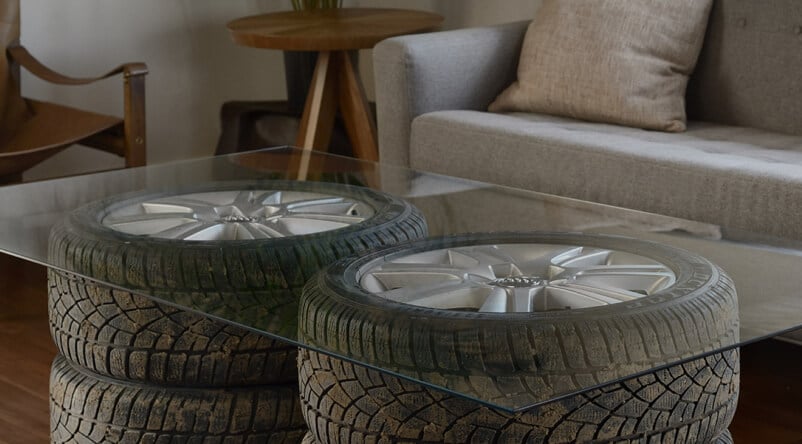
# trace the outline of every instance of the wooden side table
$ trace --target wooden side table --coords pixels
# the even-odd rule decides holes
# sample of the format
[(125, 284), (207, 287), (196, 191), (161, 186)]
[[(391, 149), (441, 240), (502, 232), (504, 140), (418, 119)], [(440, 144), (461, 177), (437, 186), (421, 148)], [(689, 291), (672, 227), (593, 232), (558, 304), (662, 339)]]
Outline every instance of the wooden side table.
[[(307, 152), (311, 150), (326, 150), (330, 139), (336, 113), (339, 108), (356, 157), (375, 162), (378, 158), (375, 120), (371, 114), (361, 81), (349, 51), (370, 48), (380, 41), (389, 37), (434, 29), (443, 21), (442, 16), (430, 12), (390, 9), (337, 8), (299, 11), (288, 11), (240, 18), (229, 23), (228, 28), (235, 43), (249, 47), (295, 51), (315, 51), (319, 53), (308, 95), (296, 144)], [(305, 177), (306, 171), (299, 171), (299, 176)]]

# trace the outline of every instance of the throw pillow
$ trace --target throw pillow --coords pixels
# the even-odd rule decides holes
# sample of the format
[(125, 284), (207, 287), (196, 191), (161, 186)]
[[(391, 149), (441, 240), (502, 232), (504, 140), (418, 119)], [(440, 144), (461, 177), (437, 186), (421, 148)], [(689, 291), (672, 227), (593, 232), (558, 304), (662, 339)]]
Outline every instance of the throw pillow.
[(527, 30), (518, 67), (518, 80), (499, 95), (489, 108), (492, 112), (523, 111), (560, 115), (580, 119), (674, 132), (684, 131), (686, 121), (684, 97), (688, 79), (696, 63), (702, 44), (712, 0), (544, 0), (535, 17)]

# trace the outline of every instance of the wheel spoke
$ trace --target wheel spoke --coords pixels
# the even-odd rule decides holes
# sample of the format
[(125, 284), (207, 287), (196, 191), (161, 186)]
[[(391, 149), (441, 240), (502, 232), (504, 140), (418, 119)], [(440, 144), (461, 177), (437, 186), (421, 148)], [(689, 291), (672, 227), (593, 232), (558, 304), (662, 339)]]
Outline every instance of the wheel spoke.
[(344, 199), (339, 197), (322, 197), (318, 198), (304, 199), (285, 203), (287, 208), (292, 211), (304, 211), (302, 210), (309, 207), (328, 206), (337, 205), (346, 206), (352, 204), (349, 202), (344, 202)]
[(297, 213), (288, 217), (292, 219), (307, 219), (319, 221), (333, 222), (344, 225), (351, 225), (362, 222), (366, 219), (365, 217), (357, 216), (335, 214), (317, 213), (308, 213), (305, 212), (301, 213)]
[(509, 295), (506, 290), (500, 287), (496, 287), (491, 289), (490, 293), (488, 294), (478, 311), (486, 313), (503, 313), (508, 311), (507, 308), (509, 300)]
[(185, 217), (181, 218), (174, 217), (126, 222), (120, 222), (107, 225), (131, 235), (150, 235), (153, 233), (170, 233), (170, 231), (179, 227), (191, 226), (199, 223), (197, 220)]
[(539, 287), (523, 288), (513, 288), (512, 299), (511, 301), (512, 305), (509, 311), (516, 312), (531, 312), (535, 311), (535, 303), (538, 297), (539, 298), (545, 287), (543, 286), (537, 286)]
[(208, 208), (216, 205), (212, 202), (200, 199), (183, 196), (170, 196), (172, 197), (167, 197), (153, 201), (144, 203), (141, 205), (167, 205), (178, 206), (187, 208), (200, 207)]
[(178, 208), (182, 208), (187, 210), (187, 213), (191, 213), (196, 217), (201, 218), (205, 217), (207, 218), (216, 216), (214, 206), (208, 203), (191, 199), (180, 199), (176, 198), (169, 201), (150, 202), (142, 204), (145, 211), (152, 213), (157, 213), (167, 211), (171, 209), (174, 211)]
[(254, 201), (254, 190), (242, 190), (238, 192), (233, 201), (232, 204), (251, 205)]
[(259, 229), (265, 233), (268, 237), (273, 238), (281, 238), (291, 236), (291, 234), (286, 234), (286, 232), (277, 230), (270, 226), (260, 224)]
[(187, 205), (183, 205), (167, 203), (153, 202), (146, 202), (141, 204), (139, 209), (142, 213), (149, 214), (175, 213), (182, 214), (189, 214), (194, 211)]
[(268, 237), (273, 238), (282, 238), (292, 236), (295, 234), (291, 232), (284, 226), (279, 222), (276, 223), (257, 223), (249, 224), (256, 226), (261, 231), (265, 233)]
[(523, 275), (521, 271), (515, 264), (511, 263), (502, 263), (500, 264), (490, 265), (490, 270), (494, 277), (498, 278), (519, 276)]
[(489, 266), (503, 264), (515, 264), (515, 259), (503, 250), (495, 246), (483, 246), (481, 247), (476, 247), (470, 250), (467, 254), (479, 262), (480, 264)]
[(627, 275), (639, 276), (652, 275), (656, 277), (660, 277), (674, 274), (667, 268), (660, 265), (597, 265), (599, 266), (577, 267), (570, 267), (562, 269), (559, 275), (553, 278), (571, 278), (583, 276), (629, 276)]
[(543, 293), (536, 306), (536, 311), (546, 311), (587, 308), (606, 305), (617, 302), (616, 300), (604, 297), (589, 289), (576, 286), (565, 285), (548, 287)]
[(260, 224), (246, 223), (238, 224), (237, 239), (265, 239), (275, 237), (271, 235), (271, 233), (266, 230), (263, 230), (264, 226)]
[(535, 311), (535, 302), (545, 287), (511, 288), (493, 287), (492, 293), (487, 299), (479, 311), (481, 312), (510, 313), (529, 313)]
[(443, 257), (439, 255), (428, 254), (424, 253), (416, 256), (421, 256), (425, 255), (430, 256), (435, 256), (442, 260), (440, 263), (447, 263), (457, 268), (466, 270), (472, 268), (474, 268), (480, 264), (478, 260), (466, 254), (459, 250), (454, 249), (446, 250), (446, 255)]
[(527, 275), (531, 275), (535, 274), (540, 275), (545, 274), (544, 270), (548, 270), (552, 265), (553, 258), (558, 257), (562, 257), (574, 254), (575, 251), (580, 251), (581, 247), (569, 247), (548, 245), (540, 248), (531, 248), (527, 250), (519, 246), (510, 252), (515, 259), (515, 264), (522, 274)]
[(379, 293), (383, 297), (398, 302), (434, 308), (451, 309), (477, 309), (492, 290), (490, 288), (477, 286), (467, 282), (455, 281), (433, 282), (413, 287), (402, 287)]
[(465, 281), (463, 273), (446, 270), (429, 269), (427, 270), (414, 270), (374, 271), (366, 275), (364, 279), (374, 280), (380, 285), (381, 291), (390, 290), (403, 287), (415, 287), (423, 285), (431, 285), (446, 282), (461, 282)]
[(670, 271), (667, 267), (659, 265), (601, 265), (597, 266), (581, 267), (566, 269), (577, 274), (591, 275), (589, 274), (629, 274), (627, 273), (642, 274), (650, 273), (659, 274), (670, 273)]
[(487, 277), (490, 279), (498, 277), (516, 276), (520, 274), (511, 257), (493, 247), (481, 248), (469, 248), (451, 249), (448, 250), (447, 260), (455, 266), (475, 274)]
[(254, 203), (261, 205), (280, 205), (282, 200), (283, 194), (281, 191), (266, 191), (253, 198)]
[(581, 248), (572, 249), (566, 252), (556, 256), (552, 260), (552, 264), (561, 268), (578, 267), (585, 267), (597, 265), (605, 265), (611, 254), (611, 250), (586, 248)]
[(429, 263), (417, 263), (395, 262), (388, 262), (382, 264), (381, 268), (376, 271), (389, 272), (411, 273), (418, 272), (423, 273), (432, 272), (449, 273), (456, 276), (461, 276), (465, 274), (466, 270), (462, 268), (453, 266), (449, 264)]
[(316, 218), (329, 217), (349, 217), (354, 218), (346, 221), (350, 224), (360, 222), (370, 216), (369, 211), (363, 210), (359, 204), (351, 202), (343, 202), (341, 203), (330, 203), (318, 205), (312, 205), (301, 207), (287, 207), (288, 214), (292, 217), (302, 217)]
[(634, 272), (624, 272), (620, 273), (610, 272), (602, 273), (578, 274), (574, 276), (573, 280), (584, 285), (593, 286), (606, 289), (615, 288), (619, 288), (648, 295), (656, 292), (668, 287), (674, 283), (675, 279), (673, 274), (669, 271), (661, 272), (646, 272), (642, 273)]
[(199, 239), (206, 240), (210, 235), (212, 238), (208, 240), (213, 240), (215, 231), (219, 231), (221, 228), (219, 224), (213, 223), (208, 223), (196, 221), (191, 221), (191, 222), (170, 228), (154, 233), (154, 236), (171, 239), (188, 240)]
[(541, 309), (545, 310), (564, 309), (568, 308), (572, 309), (585, 308), (606, 305), (633, 300), (642, 297), (643, 295), (625, 290), (610, 288), (602, 288), (594, 286), (590, 286), (571, 282), (573, 283), (556, 283), (546, 288), (544, 292)]
[(112, 217), (111, 216), (104, 218), (103, 223), (110, 226), (120, 226), (128, 224), (146, 223), (153, 222), (159, 222), (167, 220), (185, 220), (190, 219), (192, 215), (186, 212), (171, 212), (167, 213), (150, 213), (129, 215)]
[(292, 217), (283, 217), (277, 221), (277, 225), (281, 226), (287, 231), (288, 235), (298, 235), (309, 234), (326, 231), (330, 231), (336, 229), (345, 227), (351, 225), (348, 223), (338, 222), (334, 221)]
[(575, 247), (560, 245), (545, 244), (541, 245), (521, 244), (501, 244), (496, 247), (502, 249), (524, 273), (531, 269), (536, 270), (541, 270), (551, 263), (552, 258), (568, 255), (575, 251), (581, 251), (581, 247)]

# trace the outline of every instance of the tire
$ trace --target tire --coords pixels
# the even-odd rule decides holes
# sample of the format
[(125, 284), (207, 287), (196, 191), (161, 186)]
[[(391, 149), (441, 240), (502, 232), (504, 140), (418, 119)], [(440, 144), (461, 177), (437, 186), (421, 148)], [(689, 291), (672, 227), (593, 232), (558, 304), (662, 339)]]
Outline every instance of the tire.
[(56, 356), (51, 371), (51, 443), (131, 443), (176, 442), (207, 442), (248, 443), (255, 442), (296, 443), (301, 441), (307, 429), (300, 412), (295, 387), (288, 385), (276, 385), (264, 387), (209, 390), (154, 387), (111, 379), (74, 367), (63, 356)]
[(719, 436), (715, 442), (715, 444), (734, 444), (734, 441), (729, 430), (727, 430)]
[(477, 402), (452, 395), (303, 348), (299, 353), (299, 375), (302, 410), (315, 442), (332, 444), (377, 442), (512, 443), (686, 443), (690, 444), (727, 443), (723, 435), (735, 412), (739, 382), (737, 349), (727, 351), (549, 403), (515, 414), (491, 408)]
[[(532, 393), (545, 398), (590, 386), (735, 344), (738, 333), (737, 299), (732, 281), (723, 271), (702, 257), (655, 243), (619, 237), (545, 233), (489, 233), (422, 240), (380, 250), (357, 258), (338, 261), (310, 280), (301, 299), (299, 317), (299, 337), (306, 344), (335, 352), (360, 362), (444, 385), (490, 401), (496, 399), (507, 400)], [(590, 308), (526, 313), (479, 313), (423, 307), (391, 301), (363, 289), (357, 281), (363, 267), (372, 263), (435, 250), (474, 246), (523, 243), (594, 247), (631, 253), (664, 263), (676, 276), (674, 284), (654, 294), (626, 302)], [(519, 391), (512, 392), (510, 377), (520, 377)]]
[[(98, 374), (141, 382), (192, 387), (256, 385), (287, 382), (296, 378), (294, 350), (287, 344), (266, 339), (261, 335), (133, 294), (138, 291), (181, 306), (188, 306), (211, 316), (236, 317), (253, 327), (293, 338), (297, 330), (297, 301), (303, 284), (319, 268), (343, 256), (425, 236), (426, 226), (421, 214), (408, 203), (386, 194), (358, 187), (312, 182), (265, 181), (218, 183), (167, 193), (135, 193), (100, 201), (78, 209), (51, 231), (49, 247), (50, 262), (65, 271), (50, 271), (49, 299), (51, 334), (65, 358)], [(363, 221), (329, 231), (271, 239), (191, 241), (128, 234), (103, 225), (103, 218), (125, 207), (175, 194), (219, 192), (263, 189), (324, 194), (356, 200), (371, 210)], [(120, 291), (77, 277), (74, 273), (133, 291)]]
[[(299, 336), (304, 343), (379, 368), (426, 381), (487, 402), (510, 407), (519, 407), (605, 383), (736, 344), (738, 335), (737, 299), (731, 279), (720, 269), (705, 259), (684, 251), (649, 242), (617, 237), (553, 233), (495, 233), (464, 235), (418, 241), (380, 250), (356, 259), (340, 260), (313, 278), (306, 286), (300, 305)], [(529, 243), (564, 246), (578, 245), (624, 252), (655, 261), (671, 271), (674, 281), (670, 286), (630, 301), (589, 308), (523, 313), (481, 313), (442, 309), (395, 302), (363, 288), (360, 283), (374, 265), (438, 250), (492, 245)], [(737, 399), (737, 384), (731, 383), (738, 370), (737, 354), (716, 355), (714, 365), (728, 367), (708, 389), (718, 394), (716, 406), (709, 408), (710, 398), (691, 398), (691, 404), (704, 403), (708, 415), (716, 415), (717, 426), (704, 434), (708, 441), (722, 434), (728, 421)], [(330, 372), (319, 358), (300, 378), (307, 422), (320, 430), (319, 419), (336, 422), (337, 416), (329, 412), (336, 400), (326, 404), (319, 416), (315, 409), (323, 402), (309, 395), (306, 379), (319, 370)], [(584, 415), (582, 407), (590, 402), (572, 396), (573, 404), (551, 404), (558, 411), (539, 409), (541, 415), (570, 419), (574, 415)], [(352, 375), (348, 382), (356, 386), (367, 382), (345, 370), (343, 374), (327, 374), (328, 379)], [(376, 402), (390, 402), (396, 396), (415, 398), (395, 389)], [(673, 399), (665, 384), (649, 391)], [(668, 373), (654, 372), (646, 376), (653, 379), (684, 367), (672, 366)], [(555, 431), (548, 429), (542, 440), (549, 442)], [(684, 404), (670, 408), (673, 413), (688, 407)], [(658, 407), (643, 414), (657, 414)], [(690, 362), (700, 366), (704, 359)], [(395, 440), (393, 431), (386, 434)], [(619, 397), (610, 402), (629, 399)]]

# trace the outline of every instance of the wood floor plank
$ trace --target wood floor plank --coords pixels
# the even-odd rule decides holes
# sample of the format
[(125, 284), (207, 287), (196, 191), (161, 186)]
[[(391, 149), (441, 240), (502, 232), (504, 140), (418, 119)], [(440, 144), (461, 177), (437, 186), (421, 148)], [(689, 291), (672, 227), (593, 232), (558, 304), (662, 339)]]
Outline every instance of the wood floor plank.
[(13, 386), (17, 389), (27, 393), (31, 396), (37, 396), (41, 399), (47, 400), (47, 392), (42, 392), (42, 388), (47, 386), (51, 363), (56, 354), (56, 349), (50, 338), (46, 318), (21, 320), (6, 320), (0, 321), (0, 377), (0, 382), (9, 387)]
[[(15, 384), (6, 384), (5, 381), (0, 381), (0, 424), (0, 442), (4, 442), (16, 444), (27, 443), (44, 443), (49, 441), (49, 421), (48, 400), (37, 396), (33, 398), (27, 390), (22, 390)], [(47, 380), (40, 391), (47, 395)]]
[(0, 254), (0, 322), (0, 444), (41, 444), (49, 441), (49, 392), (48, 388), (50, 365), (56, 354), (56, 349), (50, 338), (47, 319), (46, 268), (23, 260)]

